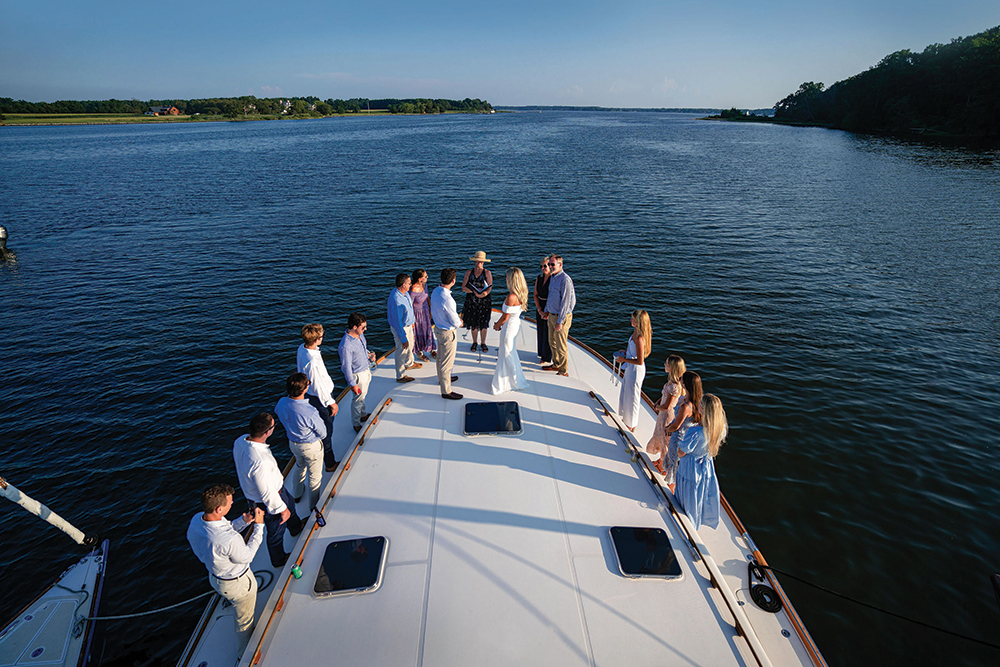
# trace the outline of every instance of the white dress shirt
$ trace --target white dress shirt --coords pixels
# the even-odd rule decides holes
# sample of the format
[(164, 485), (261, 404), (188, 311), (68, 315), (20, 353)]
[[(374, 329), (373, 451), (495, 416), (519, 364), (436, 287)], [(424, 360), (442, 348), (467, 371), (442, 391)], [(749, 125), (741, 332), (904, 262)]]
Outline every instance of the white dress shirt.
[(319, 349), (307, 349), (302, 343), (297, 350), (297, 371), (305, 374), (309, 378), (310, 384), (306, 394), (318, 397), (321, 404), (328, 407), (334, 403), (333, 393), (335, 385), (323, 361)]
[(462, 326), (462, 321), (458, 314), (456, 303), (452, 295), (451, 290), (443, 286), (439, 286), (433, 290), (430, 300), (431, 302), (431, 313), (434, 325), (441, 329), (447, 330), (456, 329)]
[(247, 525), (242, 516), (231, 522), (224, 519), (213, 521), (203, 520), (203, 513), (199, 512), (192, 517), (187, 533), (187, 538), (195, 554), (206, 566), (210, 574), (220, 579), (231, 580), (239, 577), (247, 570), (263, 540), (264, 530), (263, 524), (254, 524), (254, 529), (249, 541), (245, 543), (239, 532)]
[(249, 440), (249, 434), (244, 434), (234, 441), (233, 454), (239, 482), (244, 495), (249, 501), (262, 502), (266, 506), (268, 514), (279, 514), (287, 508), (279, 494), (283, 484), (283, 476), (268, 445)]

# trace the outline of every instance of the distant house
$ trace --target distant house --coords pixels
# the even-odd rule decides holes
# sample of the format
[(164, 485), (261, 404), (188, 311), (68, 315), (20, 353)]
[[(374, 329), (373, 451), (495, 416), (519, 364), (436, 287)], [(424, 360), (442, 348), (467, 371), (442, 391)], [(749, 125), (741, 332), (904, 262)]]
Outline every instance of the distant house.
[(180, 115), (180, 110), (174, 106), (165, 107), (167, 106), (151, 106), (146, 114), (147, 115), (152, 115), (156, 116), (163, 115)]

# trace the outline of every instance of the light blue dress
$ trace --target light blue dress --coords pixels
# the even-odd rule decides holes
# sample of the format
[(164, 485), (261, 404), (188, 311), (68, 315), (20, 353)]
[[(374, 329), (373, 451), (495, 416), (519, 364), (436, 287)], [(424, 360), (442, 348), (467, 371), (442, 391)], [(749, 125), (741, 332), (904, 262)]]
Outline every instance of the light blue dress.
[(679, 440), (677, 447), (687, 455), (680, 459), (676, 474), (676, 497), (697, 530), (703, 524), (713, 528), (718, 526), (721, 508), (720, 491), (714, 465), (714, 459), (709, 456), (707, 439), (701, 424), (693, 424)]

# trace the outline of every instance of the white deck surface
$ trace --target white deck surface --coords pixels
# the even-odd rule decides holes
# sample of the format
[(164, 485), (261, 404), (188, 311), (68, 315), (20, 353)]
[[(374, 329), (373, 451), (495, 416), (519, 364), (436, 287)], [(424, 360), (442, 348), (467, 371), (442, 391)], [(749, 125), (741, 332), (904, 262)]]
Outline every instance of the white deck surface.
[(5, 628), (0, 629), (0, 667), (20, 667), (29, 665), (62, 666), (74, 666), (78, 664), (89, 637), (90, 622), (81, 634), (74, 637), (73, 629), (77, 618), (91, 615), (97, 582), (104, 570), (106, 553), (103, 546), (83, 558), (62, 574), (58, 580)]
[[(708, 665), (757, 664), (718, 591), (711, 586), (704, 560), (695, 561), (683, 534), (625, 446), (613, 422), (589, 393), (592, 389), (614, 410), (618, 405), (618, 391), (605, 364), (579, 347), (571, 346), (569, 379), (539, 369), (532, 324), (524, 321), (518, 345), (529, 389), (492, 397), (490, 383), (496, 361), (497, 334), (490, 332), (490, 352), (480, 358), (460, 336), (453, 390), (465, 395), (461, 402), (441, 399), (433, 362), (409, 372), (417, 381), (395, 384), (391, 358), (381, 364), (366, 402), (373, 413), (385, 397), (392, 399), (342, 475), (325, 510), (326, 527), (302, 533), (285, 568), (261, 594), (257, 608), (261, 616), (241, 665), (250, 665), (259, 646), (262, 665), (476, 665)], [(379, 590), (350, 596), (316, 597), (312, 590), (326, 546), (337, 540), (382, 535), (388, 539), (387, 566)], [(684, 571), (681, 580), (631, 579), (619, 574), (608, 530), (615, 525), (663, 528)], [(520, 404), (524, 435), (467, 437), (462, 434), (465, 403), (513, 399)], [(791, 640), (780, 636), (788, 617), (763, 613), (748, 602), (744, 609), (774, 664), (811, 664), (793, 632)], [(714, 557), (737, 599), (746, 595), (746, 548), (727, 521), (716, 531), (703, 529), (700, 541), (724, 552)], [(231, 665), (232, 636), (205, 640), (187, 664)], [(345, 459), (357, 441), (348, 419), (349, 396), (335, 422), (334, 448)], [(655, 419), (645, 406), (635, 438), (644, 445)], [(218, 624), (209, 624), (206, 634), (231, 634), (232, 619), (217, 610)], [(290, 578), (288, 571), (301, 550), (303, 578)], [(324, 499), (334, 488), (334, 479), (324, 480)], [(270, 569), (260, 554), (253, 570)], [(279, 592), (289, 582), (278, 611)]]

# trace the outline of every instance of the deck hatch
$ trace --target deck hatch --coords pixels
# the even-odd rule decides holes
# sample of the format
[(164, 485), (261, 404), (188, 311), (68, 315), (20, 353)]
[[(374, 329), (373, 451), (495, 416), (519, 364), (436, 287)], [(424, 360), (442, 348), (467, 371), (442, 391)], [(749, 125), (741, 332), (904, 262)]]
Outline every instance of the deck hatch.
[(314, 587), (314, 591), (317, 596), (327, 596), (360, 593), (376, 590), (380, 586), (387, 553), (387, 541), (384, 536), (340, 540), (329, 544), (324, 554)]
[(682, 577), (682, 571), (665, 531), (659, 528), (625, 527), (611, 527), (610, 534), (620, 572), (624, 576), (633, 578), (644, 577), (678, 579)]
[(518, 403), (513, 401), (504, 402), (470, 402), (465, 405), (465, 416), (464, 435), (522, 435), (523, 430)]

